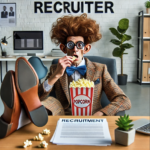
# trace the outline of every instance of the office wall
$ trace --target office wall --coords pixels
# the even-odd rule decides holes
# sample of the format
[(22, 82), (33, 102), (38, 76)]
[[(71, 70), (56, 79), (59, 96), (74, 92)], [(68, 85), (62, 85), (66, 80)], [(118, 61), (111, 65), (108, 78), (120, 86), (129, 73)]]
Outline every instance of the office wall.
[[(116, 37), (112, 35), (109, 30), (110, 27), (115, 27), (118, 25), (118, 21), (123, 18), (128, 18), (130, 22), (129, 23), (129, 28), (127, 32), (127, 34), (131, 35), (133, 39), (129, 41), (134, 47), (125, 51), (129, 54), (125, 55), (123, 60), (124, 66), (124, 74), (128, 74), (128, 82), (132, 82), (136, 81), (137, 67), (137, 51), (138, 17), (138, 12), (144, 10), (145, 13), (145, 11), (144, 0), (111, 0), (111, 3), (112, 1), (114, 5), (113, 7), (114, 13), (111, 13), (109, 10), (108, 13), (101, 13), (96, 14), (92, 13), (89, 13), (88, 16), (93, 18), (94, 19), (98, 22), (100, 26), (100, 30), (102, 34), (102, 39), (96, 43), (92, 44), (92, 49), (89, 53), (88, 55), (95, 55), (112, 58), (115, 58), (117, 62), (117, 71), (119, 75), (121, 70), (120, 67), (120, 59), (112, 56), (112, 52), (113, 50), (116, 46), (109, 41), (114, 38)], [(50, 55), (51, 49), (56, 47), (51, 41), (49, 36), (49, 32), (51, 28), (52, 23), (59, 17), (66, 14), (52, 13), (34, 13), (34, 0), (1, 0), (0, 2), (7, 3), (11, 3), (15, 2), (17, 7), (16, 11), (17, 19), (17, 23), (15, 27), (0, 27), (0, 39), (4, 36), (11, 36), (14, 30), (43, 30), (44, 32), (44, 54), (46, 55)], [(13, 50), (13, 39), (12, 37), (8, 39), (9, 44), (5, 47), (7, 54), (12, 55), (14, 55)], [(10, 69), (14, 70), (14, 62), (8, 62), (8, 69)], [(5, 74), (5, 65), (3, 62), (3, 77)], [(45, 62), (45, 64), (48, 68), (50, 66), (50, 62)], [(44, 0), (40, 0), (40, 1), (44, 3)], [(50, 0), (54, 3), (56, 1), (52, 0)], [(102, 10), (104, 10), (104, 3), (103, 6)], [(75, 3), (78, 0), (74, 0)]]

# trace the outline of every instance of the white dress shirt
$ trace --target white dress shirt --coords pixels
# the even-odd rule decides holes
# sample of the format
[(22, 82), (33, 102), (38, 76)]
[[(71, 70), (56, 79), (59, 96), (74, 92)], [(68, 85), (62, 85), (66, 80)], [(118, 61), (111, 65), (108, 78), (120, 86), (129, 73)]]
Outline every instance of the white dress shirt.
[[(79, 72), (77, 71), (76, 71), (71, 75), (74, 81), (76, 81), (81, 78), (81, 76)], [(48, 82), (48, 78), (44, 83), (44, 87), (45, 91), (49, 92), (48, 91), (53, 87), (53, 85), (49, 85)], [(79, 65), (78, 66), (78, 67), (84, 65), (86, 65), (85, 62), (84, 56), (83, 59)], [(75, 65), (74, 67), (76, 67)], [(73, 66), (73, 65), (72, 64), (72, 66)]]

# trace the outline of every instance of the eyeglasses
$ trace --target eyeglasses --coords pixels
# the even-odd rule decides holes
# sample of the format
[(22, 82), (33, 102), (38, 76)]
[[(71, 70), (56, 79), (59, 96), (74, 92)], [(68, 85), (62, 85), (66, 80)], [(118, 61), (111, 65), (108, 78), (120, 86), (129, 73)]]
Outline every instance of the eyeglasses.
[(70, 41), (68, 42), (66, 42), (68, 43), (64, 45), (69, 49), (73, 49), (75, 45), (78, 49), (83, 49), (85, 45), (82, 41), (79, 41), (75, 44), (74, 42)]

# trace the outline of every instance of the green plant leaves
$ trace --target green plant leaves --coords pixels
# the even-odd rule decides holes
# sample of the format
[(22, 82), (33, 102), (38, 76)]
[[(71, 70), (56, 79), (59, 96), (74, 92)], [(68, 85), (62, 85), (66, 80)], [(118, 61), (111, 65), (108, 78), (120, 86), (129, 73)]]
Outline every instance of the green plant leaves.
[(117, 119), (119, 120), (116, 120), (116, 124), (119, 128), (119, 129), (127, 131), (128, 130), (134, 125), (129, 123), (133, 122), (131, 121), (133, 120), (129, 120), (129, 115), (124, 114), (126, 115), (122, 116), (119, 116), (121, 117)]
[[(121, 58), (121, 62), (124, 62), (122, 61), (123, 57), (124, 54), (128, 54), (129, 53), (124, 53), (125, 50), (130, 48), (133, 47), (132, 45), (128, 43), (124, 44), (122, 44), (126, 41), (129, 41), (131, 38), (131, 36), (126, 34), (125, 33), (129, 27), (129, 20), (126, 18), (124, 18), (120, 20), (118, 24), (117, 29), (113, 28), (114, 27), (110, 28), (109, 29), (113, 35), (114, 35), (120, 40), (113, 39), (109, 42), (111, 42), (116, 45), (117, 45), (119, 46), (115, 48), (112, 53), (114, 57), (119, 57)], [(123, 63), (121, 66), (121, 74), (123, 74)]]
[(126, 18), (124, 18), (120, 20), (119, 23), (119, 28), (123, 30), (127, 30), (129, 26), (129, 20)]
[(116, 45), (120, 45), (121, 43), (119, 40), (113, 39), (109, 42), (111, 42)]
[(126, 29), (120, 29), (118, 25), (117, 27), (117, 29), (120, 33), (124, 34), (126, 31)]
[(134, 46), (130, 45), (132, 44), (127, 43), (123, 44), (120, 46), (125, 49), (128, 49)]
[(114, 28), (109, 28), (109, 29), (113, 35), (115, 35), (118, 39), (122, 39), (122, 35)]
[(113, 54), (112, 52), (113, 56), (117, 57), (121, 57), (123, 53), (123, 51), (118, 47), (117, 47), (113, 50)]
[(148, 8), (150, 8), (150, 1), (146, 1), (145, 3), (145, 7)]
[(131, 39), (131, 36), (129, 35), (126, 34), (122, 35), (121, 43), (122, 41), (122, 43)]

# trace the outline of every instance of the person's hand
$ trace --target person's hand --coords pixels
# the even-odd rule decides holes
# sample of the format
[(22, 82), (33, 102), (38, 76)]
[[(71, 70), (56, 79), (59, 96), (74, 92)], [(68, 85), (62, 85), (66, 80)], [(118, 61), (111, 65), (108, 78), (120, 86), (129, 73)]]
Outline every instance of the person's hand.
[(99, 111), (97, 112), (92, 116), (103, 116), (105, 114), (103, 112)]
[(56, 76), (59, 77), (63, 76), (64, 73), (66, 69), (66, 67), (70, 67), (72, 63), (72, 56), (65, 56), (61, 58), (58, 60), (58, 62), (57, 67), (55, 73)]

